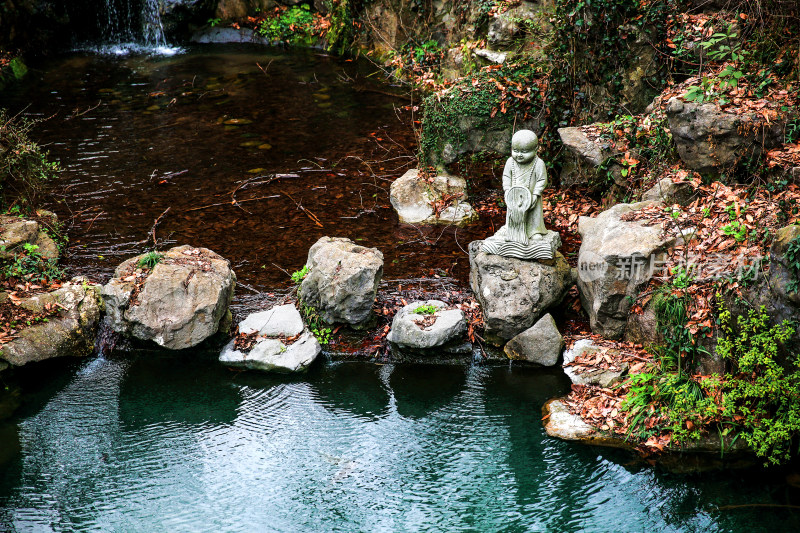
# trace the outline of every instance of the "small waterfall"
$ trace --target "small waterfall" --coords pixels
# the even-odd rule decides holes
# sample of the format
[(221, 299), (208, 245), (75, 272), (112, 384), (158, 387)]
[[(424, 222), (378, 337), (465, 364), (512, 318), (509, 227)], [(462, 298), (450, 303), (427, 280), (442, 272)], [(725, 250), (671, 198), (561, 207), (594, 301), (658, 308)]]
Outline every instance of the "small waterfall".
[(117, 55), (125, 55), (129, 53), (147, 53), (163, 55), (173, 55), (181, 50), (177, 48), (170, 47), (166, 39), (161, 16), (162, 0), (99, 0), (101, 9), (98, 14), (98, 22), (102, 42), (94, 49), (101, 53), (105, 53)]
[(145, 0), (141, 16), (144, 41), (148, 46), (155, 48), (167, 47), (167, 44), (161, 19), (159, 0)]

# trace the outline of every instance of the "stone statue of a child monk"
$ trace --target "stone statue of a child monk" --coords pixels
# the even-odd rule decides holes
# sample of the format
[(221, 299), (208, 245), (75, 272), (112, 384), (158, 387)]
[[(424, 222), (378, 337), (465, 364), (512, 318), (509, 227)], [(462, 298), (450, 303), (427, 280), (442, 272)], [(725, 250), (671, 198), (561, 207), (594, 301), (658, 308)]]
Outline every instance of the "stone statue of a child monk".
[(548, 231), (544, 224), (542, 202), (542, 193), (548, 183), (545, 163), (537, 155), (538, 139), (535, 133), (529, 130), (520, 130), (512, 137), (512, 154), (506, 163), (503, 174), (503, 186), (507, 208), (506, 223), (494, 235), (483, 242), (482, 251), (493, 254), (521, 259), (552, 259), (560, 243), (560, 238), (556, 232)]

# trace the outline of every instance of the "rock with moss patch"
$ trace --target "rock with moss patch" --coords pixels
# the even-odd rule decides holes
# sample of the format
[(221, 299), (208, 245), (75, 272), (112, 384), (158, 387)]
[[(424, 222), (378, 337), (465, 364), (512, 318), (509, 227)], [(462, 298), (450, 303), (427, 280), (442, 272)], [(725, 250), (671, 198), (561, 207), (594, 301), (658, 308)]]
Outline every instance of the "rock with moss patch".
[(436, 224), (461, 226), (477, 219), (477, 214), (466, 200), (466, 181), (462, 178), (444, 174), (433, 176), (427, 179), (419, 174), (419, 169), (412, 169), (393, 182), (390, 188), (390, 201), (397, 213), (401, 223), (412, 224)]
[(514, 337), (505, 345), (504, 351), (510, 360), (532, 363), (547, 367), (556, 365), (564, 347), (564, 341), (558, 329), (552, 316), (548, 313), (538, 320), (533, 326)]
[(531, 326), (550, 309), (561, 302), (574, 281), (572, 271), (562, 254), (556, 253), (555, 259), (548, 261), (527, 261), (499, 256), (481, 251), (482, 241), (474, 241), (469, 245), (470, 261), (470, 284), (484, 312), (486, 338), (494, 344), (501, 345)]
[(360, 327), (372, 317), (372, 308), (383, 272), (383, 255), (379, 250), (358, 245), (346, 238), (321, 237), (309, 250), (307, 262), (308, 272), (300, 287), (300, 295), (304, 304), (312, 309), (328, 324), (343, 323)]
[(183, 245), (166, 251), (152, 269), (141, 266), (145, 254), (129, 259), (117, 267), (113, 278), (102, 288), (109, 320), (113, 330), (133, 338), (154, 342), (168, 349), (177, 350), (196, 346), (219, 331), (221, 323), (228, 319), (230, 303), (234, 292), (236, 277), (227, 260), (210, 250)]
[(41, 314), (51, 309), (58, 308), (58, 314), (44, 321), (22, 329), (11, 342), (3, 345), (0, 358), (14, 366), (22, 366), (26, 364), (60, 357), (85, 356), (92, 352), (103, 305), (99, 286), (88, 284), (83, 278), (76, 278), (54, 291), (33, 296), (20, 301), (20, 307), (34, 313)]
[[(274, 307), (266, 311), (252, 314), (239, 324), (239, 337), (230, 341), (222, 351), (219, 361), (227, 366), (278, 373), (294, 373), (306, 371), (322, 351), (318, 341), (305, 326), (299, 313), (293, 304)], [(252, 346), (237, 348), (237, 339), (240, 344), (242, 337), (253, 336)]]

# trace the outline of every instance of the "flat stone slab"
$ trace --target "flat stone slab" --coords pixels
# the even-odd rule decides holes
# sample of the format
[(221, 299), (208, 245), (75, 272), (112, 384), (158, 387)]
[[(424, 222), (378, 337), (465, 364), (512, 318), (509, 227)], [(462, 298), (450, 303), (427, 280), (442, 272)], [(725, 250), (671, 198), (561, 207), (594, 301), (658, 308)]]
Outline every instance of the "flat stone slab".
[[(461, 309), (446, 309), (447, 305), (443, 302), (438, 300), (423, 301), (413, 302), (403, 307), (394, 317), (391, 330), (387, 336), (387, 340), (403, 348), (424, 350), (443, 346), (463, 336), (467, 330), (467, 325), (465, 315)], [(432, 315), (427, 315), (416, 313), (414, 311), (423, 306), (433, 306), (438, 310)], [(435, 322), (429, 325), (425, 325), (426, 317), (435, 317)]]
[(607, 348), (594, 345), (591, 339), (580, 339), (573, 344), (572, 348), (564, 353), (563, 364), (564, 371), (571, 380), (573, 384), (584, 385), (597, 385), (604, 388), (610, 387), (620, 382), (627, 371), (627, 363), (619, 371), (615, 371), (597, 368), (586, 372), (578, 373), (573, 366), (566, 366), (571, 363), (579, 356), (587, 352), (594, 352), (607, 350)]
[(248, 353), (235, 349), (235, 339), (226, 345), (219, 358), (220, 362), (231, 367), (281, 373), (293, 373), (304, 372), (314, 361), (322, 350), (318, 341), (309, 331), (305, 331), (299, 339), (287, 346), (281, 340), (274, 338), (263, 338)]
[(283, 335), (287, 337), (292, 337), (302, 333), (305, 327), (301, 316), (299, 312), (293, 304), (286, 304), (288, 305), (277, 306), (265, 311), (251, 314), (243, 321), (239, 325), (239, 333), (250, 334), (256, 332), (260, 335), (271, 337)]

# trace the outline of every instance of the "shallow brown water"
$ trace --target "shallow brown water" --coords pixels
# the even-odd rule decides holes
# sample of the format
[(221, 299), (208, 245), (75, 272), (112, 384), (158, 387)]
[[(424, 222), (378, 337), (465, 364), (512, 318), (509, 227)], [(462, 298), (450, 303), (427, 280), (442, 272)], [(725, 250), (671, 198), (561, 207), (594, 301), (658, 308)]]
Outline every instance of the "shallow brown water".
[(468, 263), (465, 251), (469, 241), (491, 232), (480, 223), (469, 230), (401, 226), (387, 199), (390, 182), (416, 164), (411, 112), (399, 109), (411, 100), (386, 94), (401, 90), (381, 84), (371, 65), (313, 53), (228, 45), (193, 48), (176, 57), (117, 57), (77, 54), (36, 65), (26, 82), (4, 95), (5, 105), (34, 117), (48, 118), (35, 133), (64, 168), (54, 190), (59, 201), (51, 206), (69, 226), (70, 243), (65, 263), (74, 271), (105, 281), (122, 260), (153, 248), (148, 235), (156, 219), (169, 208), (155, 231), (161, 248), (184, 243), (210, 248), (231, 260), (241, 283), (260, 290), (286, 286), (288, 274), (304, 265), (308, 249), (321, 235), (344, 236), (385, 253), (385, 278), (413, 278), (447, 270), (465, 283)]

